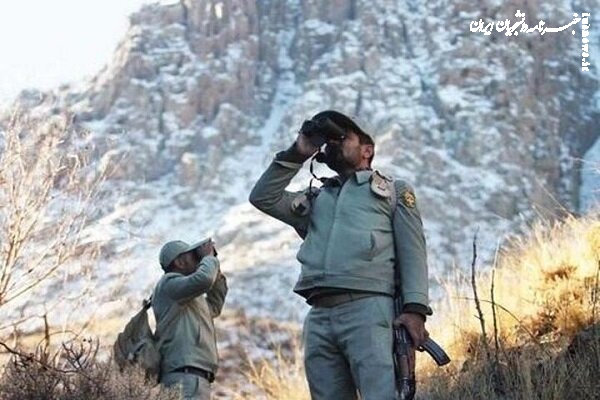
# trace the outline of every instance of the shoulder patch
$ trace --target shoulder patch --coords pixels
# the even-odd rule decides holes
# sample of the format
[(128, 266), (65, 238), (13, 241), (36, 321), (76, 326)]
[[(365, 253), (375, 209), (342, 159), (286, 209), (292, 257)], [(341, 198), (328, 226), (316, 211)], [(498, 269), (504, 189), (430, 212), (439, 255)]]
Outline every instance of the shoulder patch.
[(392, 182), (395, 180), (392, 177), (386, 174), (385, 174), (378, 170), (374, 170), (374, 174), (376, 174), (383, 178), (384, 179), (390, 182)]
[(399, 199), (406, 207), (411, 208), (415, 208), (416, 206), (416, 198), (414, 193), (411, 189), (405, 188), (400, 195)]
[(370, 185), (371, 191), (375, 194), (380, 197), (386, 198), (390, 198), (392, 195), (393, 186), (392, 184), (392, 180), (388, 177), (375, 170), (371, 176), (370, 181)]

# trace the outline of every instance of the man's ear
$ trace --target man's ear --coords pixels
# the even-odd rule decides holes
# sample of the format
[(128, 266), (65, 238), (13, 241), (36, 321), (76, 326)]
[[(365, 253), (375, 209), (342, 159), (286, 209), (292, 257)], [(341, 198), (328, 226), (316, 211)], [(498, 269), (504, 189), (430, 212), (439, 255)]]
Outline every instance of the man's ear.
[(180, 257), (179, 256), (173, 260), (170, 266), (170, 271), (176, 271), (180, 269), (181, 267), (182, 261)]
[(365, 144), (360, 146), (362, 146), (362, 154), (363, 158), (368, 159), (372, 158), (374, 154), (374, 146), (370, 144)]

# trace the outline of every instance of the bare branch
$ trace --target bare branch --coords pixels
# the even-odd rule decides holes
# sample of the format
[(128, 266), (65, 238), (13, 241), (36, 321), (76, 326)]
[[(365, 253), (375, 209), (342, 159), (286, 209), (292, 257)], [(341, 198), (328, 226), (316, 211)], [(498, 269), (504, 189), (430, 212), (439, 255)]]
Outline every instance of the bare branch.
[(0, 160), (0, 202), (2, 206), (0, 219), (0, 307), (32, 293), (39, 288), (52, 284), (59, 271), (73, 267), (73, 275), (83, 267), (77, 261), (84, 258), (88, 262), (94, 254), (81, 245), (82, 234), (89, 225), (89, 219), (102, 184), (106, 179), (107, 168), (91, 169), (87, 162), (89, 149), (82, 149), (77, 138), (81, 134), (74, 129), (68, 116), (58, 116), (39, 121), (33, 121), (15, 113), (6, 129), (0, 132), (4, 140)]
[(53, 365), (42, 359), (44, 357), (37, 357), (32, 353), (27, 354), (13, 348), (9, 346), (4, 342), (0, 341), (0, 346), (4, 348), (7, 352), (18, 357), (22, 361), (32, 363), (30, 362), (36, 363), (49, 370), (61, 373), (72, 373), (78, 371), (75, 369), (64, 369), (58, 368)]
[(477, 243), (476, 245), (478, 229), (474, 234), (473, 241), (473, 256), (471, 268), (471, 282), (472, 288), (474, 295), (474, 299), (480, 323), (483, 343), (486, 351), (487, 358), (491, 360), (491, 355), (488, 343), (485, 325), (484, 315), (482, 311), (477, 291), (476, 278), (476, 274), (475, 267), (476, 269), (477, 251)]
[(492, 311), (493, 323), (494, 335), (495, 357), (496, 365), (499, 365), (499, 339), (498, 320), (496, 312), (495, 295), (495, 276), (497, 261), (499, 247), (499, 243), (498, 243), (495, 254), (494, 263), (492, 269), (491, 283), (490, 294)]
[[(496, 303), (495, 302), (495, 306), (503, 311), (513, 318), (518, 324), (520, 329), (521, 329), (531, 338), (534, 343), (538, 346), (549, 356), (551, 355), (544, 346), (540, 343), (538, 339), (524, 324), (517, 316), (508, 309), (500, 304)], [(473, 301), (475, 298), (464, 297), (460, 297), (456, 299), (462, 300)], [(491, 300), (479, 300), (485, 303), (491, 303)]]

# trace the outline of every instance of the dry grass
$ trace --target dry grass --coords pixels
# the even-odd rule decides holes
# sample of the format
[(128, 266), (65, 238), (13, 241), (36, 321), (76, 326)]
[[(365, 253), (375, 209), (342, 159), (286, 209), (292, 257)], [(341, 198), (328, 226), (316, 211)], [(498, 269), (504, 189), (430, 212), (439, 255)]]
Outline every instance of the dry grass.
[[(439, 369), (427, 355), (418, 354), (418, 398), (439, 400), (450, 399), (600, 399), (600, 219), (589, 217), (582, 219), (570, 218), (559, 223), (537, 223), (526, 236), (514, 239), (499, 252), (497, 262), (492, 266), (478, 266), (477, 285), (489, 343), (483, 343), (480, 323), (477, 319), (470, 281), (470, 264), (463, 275), (457, 268), (457, 279), (447, 283), (445, 299), (433, 306), (437, 314), (428, 323), (432, 336), (445, 347), (454, 361), (448, 366)], [(120, 374), (107, 363), (95, 361), (87, 364), (83, 374), (76, 371), (61, 371), (21, 358), (19, 363), (8, 363), (0, 382), (0, 399), (68, 399), (73, 398), (100, 399), (163, 399), (169, 396), (146, 383), (139, 373)], [(270, 358), (238, 361), (244, 357), (238, 353), (236, 365), (242, 365), (247, 382), (233, 385), (227, 379), (218, 381), (218, 386), (228, 386), (229, 394), (222, 398), (281, 400), (302, 400), (310, 398), (303, 371), (302, 354), (297, 333), (288, 335)], [(266, 340), (279, 330), (269, 325), (263, 327), (242, 321), (228, 328), (238, 333), (246, 329), (249, 338)], [(63, 354), (47, 361), (61, 369), (71, 366)], [(492, 308), (492, 297), (495, 301), (495, 314)]]
[(250, 361), (246, 375), (249, 382), (257, 391), (253, 390), (251, 394), (239, 395), (235, 400), (250, 399), (255, 399), (259, 396), (266, 400), (277, 400), (281, 399), (292, 400), (305, 400), (310, 398), (308, 388), (304, 374), (303, 360), (300, 347), (297, 342), (292, 348), (292, 354), (285, 355), (280, 349), (276, 351), (275, 359), (271, 360), (262, 360), (258, 362)]
[[(469, 399), (598, 399), (600, 376), (599, 280), (600, 266), (600, 220), (596, 217), (577, 219), (569, 216), (565, 221), (552, 223), (538, 222), (530, 230), (528, 235), (514, 239), (500, 252), (496, 265), (479, 275), (477, 279), (487, 332), (493, 334), (486, 346), (492, 350), (493, 357), (488, 359), (477, 319), (468, 285), (458, 284), (448, 285), (447, 298), (433, 326), (433, 334), (446, 344), (455, 362), (441, 371), (427, 366), (422, 372), (423, 393), (427, 393), (427, 398), (440, 399), (454, 398)], [(494, 285), (493, 295), (495, 303), (491, 301), (492, 276)], [(493, 318), (492, 305), (495, 305), (496, 325)]]
[(54, 350), (44, 345), (38, 346), (32, 354), (13, 350), (13, 357), (4, 367), (0, 382), (0, 400), (79, 400), (83, 399), (96, 400), (175, 400), (179, 398), (177, 392), (164, 390), (153, 382), (149, 382), (141, 370), (133, 368), (121, 372), (110, 361), (102, 362), (97, 360), (98, 343), (93, 341), (78, 340), (66, 343)]
[[(600, 399), (600, 295), (599, 291), (600, 257), (600, 221), (596, 216), (582, 219), (570, 218), (557, 223), (537, 222), (526, 236), (512, 239), (499, 253), (494, 266), (478, 266), (477, 284), (489, 343), (483, 344), (480, 323), (477, 319), (469, 273), (456, 272), (457, 279), (447, 283), (445, 298), (435, 305), (436, 315), (427, 323), (433, 337), (446, 348), (454, 362), (440, 369), (425, 355), (418, 354), (418, 398), (437, 399)], [(294, 357), (278, 357), (274, 360), (250, 365), (247, 372), (248, 381), (260, 391), (266, 399), (309, 399), (299, 349)]]
[[(480, 273), (477, 280), (488, 332), (494, 331), (490, 288), (492, 284), (491, 270), (494, 269), (494, 296), (496, 308), (498, 336), (506, 346), (510, 347), (532, 342), (554, 342), (561, 338), (568, 338), (598, 320), (600, 305), (596, 294), (600, 264), (600, 220), (593, 218), (581, 219), (570, 218), (560, 223), (535, 223), (527, 236), (515, 238), (500, 252), (495, 266), (478, 268), (488, 272)], [(451, 347), (457, 357), (468, 355), (473, 344), (459, 339), (474, 334), (478, 337), (480, 331), (479, 322), (475, 317), (472, 291), (465, 275), (447, 284), (446, 298), (436, 308), (436, 316), (431, 322), (434, 336)]]

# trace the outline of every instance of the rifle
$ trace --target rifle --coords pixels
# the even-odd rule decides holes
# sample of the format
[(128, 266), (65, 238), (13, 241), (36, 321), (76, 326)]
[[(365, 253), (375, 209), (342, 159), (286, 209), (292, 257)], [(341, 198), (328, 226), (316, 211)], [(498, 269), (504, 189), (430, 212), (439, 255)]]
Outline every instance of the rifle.
[[(394, 327), (394, 348), (393, 352), (395, 368), (397, 396), (399, 400), (412, 400), (416, 392), (416, 383), (414, 365), (413, 361), (412, 366), (409, 359), (410, 353), (413, 343), (411, 336), (404, 326), (397, 327), (399, 328)], [(428, 338), (423, 345), (416, 348), (420, 351), (426, 351), (434, 360), (439, 367), (450, 363), (450, 358), (442, 348), (433, 339)], [(401, 298), (397, 295), (394, 301), (395, 315), (399, 317), (402, 307)]]

